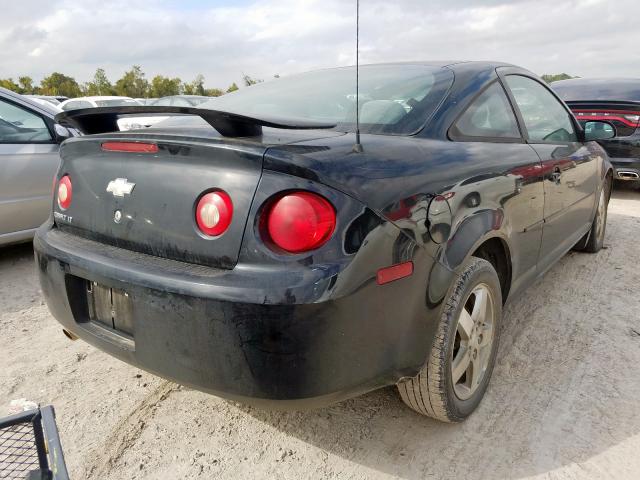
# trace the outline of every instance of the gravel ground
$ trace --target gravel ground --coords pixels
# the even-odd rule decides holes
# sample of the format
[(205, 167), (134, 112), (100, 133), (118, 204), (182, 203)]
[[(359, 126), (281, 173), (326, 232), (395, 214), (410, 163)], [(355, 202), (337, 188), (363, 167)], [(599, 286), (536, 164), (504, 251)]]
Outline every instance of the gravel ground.
[(403, 405), (392, 387), (320, 410), (282, 413), (258, 410), (184, 388), (117, 361), (80, 341), (68, 342), (41, 299), (29, 245), (0, 249), (0, 415), (6, 414), (11, 399), (22, 398), (55, 405), (67, 462), (73, 479), (274, 478), (358, 478), (461, 478), (640, 479), (640, 332), (640, 191), (623, 186), (614, 191), (610, 207), (605, 249), (596, 255), (570, 253), (506, 310), (498, 361), (489, 390), (478, 411), (461, 425), (447, 425), (418, 416)]

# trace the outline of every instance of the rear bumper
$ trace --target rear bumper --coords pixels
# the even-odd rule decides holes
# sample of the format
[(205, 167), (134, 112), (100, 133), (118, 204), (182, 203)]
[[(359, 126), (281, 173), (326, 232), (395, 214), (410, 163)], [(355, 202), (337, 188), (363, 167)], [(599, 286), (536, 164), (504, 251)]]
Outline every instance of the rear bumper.
[[(263, 271), (239, 264), (234, 270), (218, 270), (161, 259), (108, 246), (43, 226), (37, 233), (34, 242), (37, 264), (44, 296), (53, 315), (68, 330), (89, 343), (124, 361), (179, 383), (242, 402), (283, 408), (315, 407), (342, 400), (416, 374), (426, 358), (435, 325), (435, 312), (424, 305), (426, 277), (433, 266), (425, 258), (412, 276), (381, 287), (373, 281), (365, 281), (347, 295), (324, 300), (317, 295), (336, 282), (336, 273), (305, 268), (299, 272)], [(88, 319), (85, 280), (124, 290), (131, 299), (134, 322), (133, 334), (129, 339)], [(288, 303), (270, 304), (270, 299), (279, 297), (283, 278), (288, 282)]]
[(637, 181), (640, 180), (640, 158), (609, 158), (614, 167), (615, 173), (615, 178), (619, 180), (633, 180)]

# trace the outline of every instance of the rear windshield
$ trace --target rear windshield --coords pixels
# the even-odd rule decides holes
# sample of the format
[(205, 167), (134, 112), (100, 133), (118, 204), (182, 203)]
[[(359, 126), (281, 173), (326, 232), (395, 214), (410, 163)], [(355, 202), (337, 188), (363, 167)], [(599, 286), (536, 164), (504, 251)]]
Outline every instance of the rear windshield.
[(564, 101), (640, 101), (640, 80), (631, 80), (596, 79), (586, 80), (570, 80), (555, 82), (550, 85)]
[[(308, 120), (336, 124), (336, 129), (342, 131), (354, 131), (356, 119), (356, 67), (347, 67), (312, 72), (270, 81), (244, 88), (236, 92), (212, 99), (198, 106), (202, 108), (220, 110), (265, 119)], [(453, 81), (453, 74), (450, 70), (426, 65), (398, 65), (366, 65), (360, 68), (359, 95), (360, 117), (360, 130), (364, 133), (395, 134), (411, 134), (417, 132), (426, 122), (445, 95)]]
[(140, 105), (140, 103), (132, 99), (113, 99), (109, 100), (97, 100), (96, 102), (97, 106), (101, 107), (120, 106), (131, 106)]

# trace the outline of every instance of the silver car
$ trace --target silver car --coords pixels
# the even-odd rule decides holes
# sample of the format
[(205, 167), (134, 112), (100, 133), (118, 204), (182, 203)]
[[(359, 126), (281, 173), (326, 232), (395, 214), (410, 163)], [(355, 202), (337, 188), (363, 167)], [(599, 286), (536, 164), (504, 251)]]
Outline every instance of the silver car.
[(59, 164), (59, 143), (75, 133), (55, 123), (54, 116), (60, 110), (37, 102), (0, 87), (0, 245), (29, 241), (33, 236), (35, 229), (45, 221), (51, 208), (52, 188), (53, 177)]

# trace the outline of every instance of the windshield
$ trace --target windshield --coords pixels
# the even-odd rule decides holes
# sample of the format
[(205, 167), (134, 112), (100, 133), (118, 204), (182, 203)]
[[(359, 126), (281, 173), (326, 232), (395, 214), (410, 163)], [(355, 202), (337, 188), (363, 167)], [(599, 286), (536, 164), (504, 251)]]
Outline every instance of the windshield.
[(133, 99), (112, 99), (110, 100), (96, 100), (96, 104), (100, 107), (121, 106), (133, 106), (141, 104)]
[[(356, 119), (356, 67), (347, 67), (319, 71), (278, 79), (244, 88), (236, 92), (209, 100), (197, 107), (224, 111), (266, 119), (307, 120), (336, 124), (336, 129), (343, 131), (354, 131)], [(364, 66), (360, 68), (359, 102), (360, 108), (360, 130), (364, 133), (397, 134), (411, 134), (417, 132), (426, 122), (446, 93), (453, 80), (452, 71), (443, 68), (423, 65), (396, 64)]]

